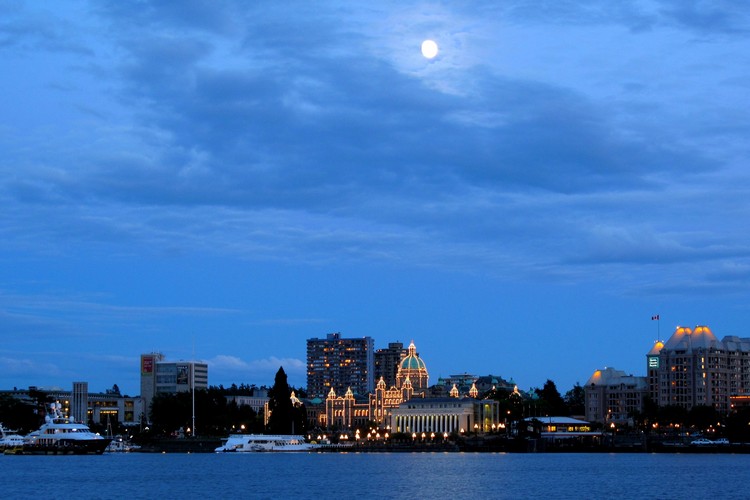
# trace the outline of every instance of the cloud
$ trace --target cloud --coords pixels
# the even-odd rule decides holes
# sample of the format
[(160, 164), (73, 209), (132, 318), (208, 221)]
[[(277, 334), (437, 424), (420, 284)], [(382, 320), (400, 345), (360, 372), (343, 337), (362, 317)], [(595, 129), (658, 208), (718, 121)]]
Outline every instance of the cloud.
[(304, 360), (293, 358), (278, 358), (273, 356), (266, 358), (247, 361), (232, 355), (223, 355), (219, 354), (208, 360), (210, 377), (215, 380), (237, 380), (237, 377), (243, 377), (254, 380), (272, 380), (279, 368), (283, 368), (289, 377), (302, 380), (306, 374), (306, 364)]
[(61, 371), (56, 364), (41, 362), (37, 360), (18, 358), (0, 357), (0, 370), (4, 378), (20, 376), (25, 377), (56, 377), (61, 375)]
[[(592, 2), (513, 2), (479, 18), (470, 11), (445, 9), (426, 20), (410, 9), (373, 8), (401, 19), (389, 32), (373, 30), (368, 13), (343, 8), (308, 8), (305, 15), (290, 17), (285, 7), (239, 8), (237, 4), (192, 2), (180, 8), (145, 1), (138, 10), (109, 5), (94, 8), (111, 35), (100, 51), (118, 56), (96, 61), (96, 78), (107, 82), (108, 113), (86, 116), (85, 135), (64, 138), (75, 145), (62, 155), (54, 137), (18, 136), (1, 168), (0, 191), (16, 202), (4, 212), (0, 232), (12, 251), (59, 252), (81, 245), (103, 252), (182, 254), (201, 251), (266, 259), (318, 263), (342, 260), (483, 269), (499, 275), (562, 274), (571, 262), (577, 263), (576, 276), (605, 265), (617, 273), (630, 264), (743, 258), (744, 237), (735, 242), (705, 235), (715, 226), (737, 235), (735, 222), (720, 220), (727, 204), (720, 199), (725, 187), (709, 179), (726, 171), (726, 151), (740, 159), (746, 150), (731, 137), (740, 137), (747, 115), (738, 110), (725, 125), (726, 115), (692, 95), (659, 91), (664, 82), (632, 70), (657, 47), (669, 51), (677, 44), (654, 33), (680, 6), (656, 4), (611, 8)], [(564, 26), (568, 44), (582, 37), (581, 27), (620, 24), (635, 31), (620, 36), (649, 50), (612, 59), (615, 39), (595, 54), (603, 67), (567, 58), (570, 51), (555, 48), (563, 62), (548, 61), (529, 44), (499, 53), (519, 52), (529, 67), (568, 68), (566, 80), (530, 71), (511, 74), (502, 64), (475, 55), (469, 31), (497, 33), (498, 22)], [(440, 32), (448, 20), (454, 22), (444, 66), (404, 56), (404, 40), (413, 19)], [(697, 219), (700, 227), (691, 231), (680, 227), (678, 210), (664, 209), (662, 199), (683, 200), (703, 181), (712, 202)], [(672, 63), (669, 73), (709, 81), (712, 75)], [(711, 61), (714, 47), (691, 48), (697, 60)], [(674, 27), (678, 41), (693, 35)], [(683, 213), (696, 214), (696, 207), (685, 205)], [(22, 19), (7, 28), (20, 29)], [(669, 235), (669, 241), (649, 235)]]

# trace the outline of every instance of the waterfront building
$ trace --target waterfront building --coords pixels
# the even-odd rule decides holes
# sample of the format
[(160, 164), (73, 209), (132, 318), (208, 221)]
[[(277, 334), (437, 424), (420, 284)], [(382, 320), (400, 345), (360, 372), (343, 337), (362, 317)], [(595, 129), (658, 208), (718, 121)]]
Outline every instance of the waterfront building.
[(355, 395), (350, 387), (343, 396), (337, 396), (332, 387), (325, 401), (326, 409), (325, 427), (329, 429), (336, 429), (349, 431), (358, 428), (365, 428), (369, 420), (369, 405), (366, 396)]
[[(389, 419), (391, 411), (399, 406), (401, 403), (410, 399), (415, 395), (413, 387), (409, 378), (406, 378), (400, 386), (395, 386), (387, 387), (384, 379), (380, 378), (374, 392), (369, 397), (369, 419), (381, 425)], [(419, 392), (416, 396), (424, 398), (424, 392)]]
[(402, 361), (408, 354), (408, 350), (403, 347), (403, 343), (399, 342), (391, 342), (386, 349), (377, 349), (374, 354), (374, 380), (379, 381), (382, 377), (387, 387), (396, 386), (396, 377)]
[[(34, 398), (30, 395), (30, 391), (42, 392), (53, 400), (60, 403), (62, 414), (67, 417), (73, 417), (76, 421), (91, 424), (116, 427), (118, 423), (127, 426), (135, 426), (140, 424), (144, 411), (140, 397), (123, 396), (118, 392), (109, 390), (103, 393), (81, 393), (88, 388), (88, 382), (74, 382), (74, 390), (68, 391), (58, 387), (49, 388), (31, 387), (27, 389), (15, 389), (11, 391), (0, 391), (0, 395), (5, 395), (17, 399), (30, 405), (36, 405)], [(40, 411), (46, 411), (46, 408), (39, 408)]]
[(494, 400), (479, 400), (472, 398), (414, 398), (402, 403), (391, 412), (390, 419), (390, 427), (395, 432), (420, 435), (422, 433), (441, 435), (445, 433), (489, 432), (500, 425), (499, 402)]
[(557, 416), (547, 416), (543, 417), (529, 417), (524, 419), (528, 431), (534, 432), (534, 425), (540, 426), (540, 437), (548, 443), (556, 444), (573, 442), (591, 444), (595, 444), (600, 443), (603, 433), (600, 431), (593, 431), (589, 422), (569, 417)]
[(689, 409), (699, 405), (710, 406), (724, 415), (730, 411), (733, 400), (740, 401), (750, 394), (750, 338), (741, 338), (734, 336), (725, 336), (720, 342), (708, 326), (697, 326), (693, 329), (686, 327), (677, 327), (672, 336), (662, 345), (658, 341), (647, 355), (647, 366), (650, 384), (659, 406), (676, 405)]
[(309, 396), (326, 397), (332, 388), (336, 392), (342, 393), (351, 388), (355, 393), (366, 394), (372, 391), (374, 386), (373, 376), (374, 370), (374, 345), (372, 337), (352, 338), (342, 338), (340, 333), (332, 333), (327, 335), (325, 339), (313, 338), (307, 340), (307, 391)]
[(629, 375), (622, 371), (608, 367), (603, 369), (595, 371), (584, 386), (586, 419), (590, 421), (619, 424), (629, 422), (633, 412), (642, 412), (644, 399), (648, 394), (648, 382), (646, 377)]
[(154, 396), (159, 393), (174, 394), (181, 392), (188, 392), (194, 389), (208, 389), (208, 365), (202, 362), (186, 361), (169, 362), (164, 360), (164, 356), (160, 353), (141, 354), (141, 396), (147, 416)]

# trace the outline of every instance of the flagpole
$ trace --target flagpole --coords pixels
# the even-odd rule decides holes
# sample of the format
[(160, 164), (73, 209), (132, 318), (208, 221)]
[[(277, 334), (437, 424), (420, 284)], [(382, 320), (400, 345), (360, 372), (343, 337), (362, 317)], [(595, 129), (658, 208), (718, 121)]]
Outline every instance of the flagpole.
[(651, 317), (651, 320), (656, 320), (657, 322), (657, 341), (661, 341), (660, 330), (660, 314), (656, 314)]

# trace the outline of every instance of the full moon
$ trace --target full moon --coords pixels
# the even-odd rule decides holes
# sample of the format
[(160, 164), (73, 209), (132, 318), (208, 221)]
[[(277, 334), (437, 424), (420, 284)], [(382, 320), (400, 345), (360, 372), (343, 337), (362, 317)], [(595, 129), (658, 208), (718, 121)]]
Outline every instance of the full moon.
[(438, 46), (436, 42), (430, 39), (423, 41), (421, 47), (421, 51), (423, 56), (428, 59), (432, 59), (437, 56), (438, 52)]

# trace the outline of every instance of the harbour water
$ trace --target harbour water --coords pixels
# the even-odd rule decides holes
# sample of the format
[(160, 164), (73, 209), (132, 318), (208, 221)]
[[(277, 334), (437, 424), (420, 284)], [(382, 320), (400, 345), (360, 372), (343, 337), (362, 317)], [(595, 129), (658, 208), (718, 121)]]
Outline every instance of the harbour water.
[(548, 498), (593, 499), (626, 498), (647, 499), (720, 498), (750, 498), (750, 455), (716, 454), (573, 454), (435, 453), (324, 453), (166, 454), (122, 453), (96, 456), (0, 456), (0, 490), (5, 498), (230, 498), (376, 498), (443, 499), (466, 498)]

